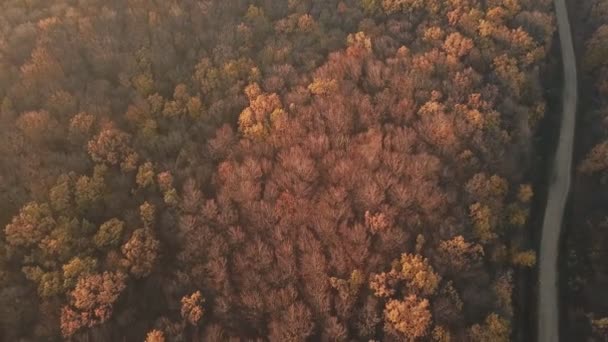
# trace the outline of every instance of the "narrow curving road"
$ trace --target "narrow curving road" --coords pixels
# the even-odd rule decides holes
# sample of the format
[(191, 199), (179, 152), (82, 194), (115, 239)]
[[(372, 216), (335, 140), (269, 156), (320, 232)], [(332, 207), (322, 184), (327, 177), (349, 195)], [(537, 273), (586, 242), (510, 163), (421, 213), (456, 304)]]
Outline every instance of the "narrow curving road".
[(562, 95), (562, 117), (559, 140), (554, 161), (552, 167), (551, 176), (543, 224), (539, 260), (538, 331), (538, 342), (559, 342), (558, 268), (558, 260), (559, 240), (563, 217), (570, 186), (577, 102), (577, 68), (571, 30), (566, 3), (566, 0), (554, 0), (564, 71), (564, 83)]

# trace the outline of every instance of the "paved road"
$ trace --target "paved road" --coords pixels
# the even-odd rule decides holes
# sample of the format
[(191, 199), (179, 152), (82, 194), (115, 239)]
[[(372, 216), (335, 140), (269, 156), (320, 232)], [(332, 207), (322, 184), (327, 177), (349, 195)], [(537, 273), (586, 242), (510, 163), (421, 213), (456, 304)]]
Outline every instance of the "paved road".
[(551, 175), (550, 187), (548, 191), (548, 201), (546, 206), (541, 238), (539, 272), (538, 335), (538, 342), (559, 342), (559, 331), (558, 290), (557, 286), (558, 274), (558, 269), (557, 265), (560, 233), (565, 206), (570, 186), (576, 110), (577, 104), (577, 71), (571, 31), (566, 4), (566, 0), (554, 0), (564, 69), (563, 112), (559, 140)]

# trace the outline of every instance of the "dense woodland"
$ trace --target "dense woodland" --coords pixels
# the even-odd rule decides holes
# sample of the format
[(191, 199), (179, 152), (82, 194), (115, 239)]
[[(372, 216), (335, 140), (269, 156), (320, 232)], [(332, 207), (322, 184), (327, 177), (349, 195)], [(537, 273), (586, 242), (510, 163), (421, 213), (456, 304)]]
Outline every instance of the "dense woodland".
[(580, 52), (581, 66), (580, 76), (581, 82), (578, 139), (579, 151), (582, 155), (576, 169), (575, 176), (572, 217), (568, 228), (563, 261), (567, 271), (567, 281), (564, 285), (567, 298), (565, 309), (569, 324), (569, 336), (587, 337), (591, 341), (608, 341), (608, 296), (604, 293), (608, 282), (608, 197), (608, 23), (608, 0), (587, 0), (577, 4), (580, 20), (577, 28), (584, 41)]
[[(526, 233), (533, 190), (525, 176), (535, 155), (532, 141), (546, 108), (541, 79), (555, 29), (551, 0), (155, 0), (0, 0), (0, 311), (0, 339), (7, 341), (307, 341), (508, 341), (512, 332), (515, 270), (534, 266), (536, 257)], [(608, 39), (599, 39), (604, 52)]]

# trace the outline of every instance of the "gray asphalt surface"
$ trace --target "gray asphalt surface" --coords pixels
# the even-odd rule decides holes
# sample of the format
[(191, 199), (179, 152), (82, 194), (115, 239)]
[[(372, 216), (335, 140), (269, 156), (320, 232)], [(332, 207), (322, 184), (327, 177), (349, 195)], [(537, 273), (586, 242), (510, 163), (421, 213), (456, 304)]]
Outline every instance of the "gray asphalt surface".
[(548, 199), (543, 224), (539, 260), (538, 335), (538, 342), (559, 342), (558, 280), (558, 260), (559, 240), (564, 210), (570, 187), (575, 124), (576, 120), (577, 96), (577, 71), (570, 24), (565, 0), (554, 0), (554, 4), (558, 27), (564, 71), (564, 86), (562, 96), (563, 112), (558, 145), (552, 169), (550, 187), (548, 191)]

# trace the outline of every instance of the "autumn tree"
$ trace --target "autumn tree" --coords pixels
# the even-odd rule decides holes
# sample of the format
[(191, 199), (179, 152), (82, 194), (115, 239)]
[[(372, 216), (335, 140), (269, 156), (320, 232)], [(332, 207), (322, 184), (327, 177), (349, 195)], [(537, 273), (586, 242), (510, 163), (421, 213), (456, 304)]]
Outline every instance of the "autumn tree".
[(608, 159), (608, 142), (604, 142), (595, 146), (588, 154), (579, 166), (579, 171), (587, 174), (591, 174), (605, 171), (608, 167), (607, 161)]
[(145, 342), (165, 342), (166, 340), (163, 332), (159, 330), (152, 330), (146, 335), (146, 339)]
[(432, 318), (430, 313), (428, 299), (419, 300), (415, 295), (411, 295), (401, 300), (391, 300), (385, 305), (384, 314), (386, 319), (387, 329), (390, 332), (395, 333), (399, 336), (403, 336), (407, 339), (414, 339), (426, 336), (431, 323)]
[(400, 262), (401, 272), (401, 276), (405, 281), (408, 287), (413, 291), (426, 296), (433, 294), (437, 288), (441, 278), (433, 269), (428, 260), (419, 255), (407, 254), (402, 254)]
[(606, 56), (608, 55), (608, 46), (606, 43), (608, 36), (608, 25), (602, 25), (595, 31), (591, 37), (586, 43), (586, 51), (583, 62), (586, 69), (593, 70), (597, 68), (605, 65)]
[(70, 304), (62, 309), (61, 318), (61, 331), (65, 337), (69, 337), (83, 327), (91, 327), (103, 323), (111, 317), (113, 306), (122, 292), (125, 288), (125, 275), (121, 273), (115, 273), (105, 272), (102, 274), (95, 274), (80, 278), (75, 288), (70, 294)]
[(183, 319), (192, 325), (198, 325), (204, 313), (202, 306), (204, 300), (201, 295), (200, 291), (198, 291), (189, 296), (184, 296), (181, 300), (181, 315)]
[(508, 321), (494, 313), (492, 313), (486, 317), (483, 325), (477, 324), (470, 328), (470, 338), (474, 341), (484, 342), (497, 341), (510, 341), (511, 328)]
[(137, 155), (130, 146), (130, 135), (116, 128), (109, 126), (110, 127), (103, 128), (98, 135), (88, 143), (88, 151), (93, 161), (101, 163), (106, 163), (110, 165), (118, 165), (125, 171), (133, 170), (137, 161)]
[(474, 243), (468, 242), (461, 236), (457, 236), (449, 240), (441, 241), (438, 248), (439, 256), (447, 266), (457, 272), (465, 270), (475, 265), (481, 261), (484, 255), (484, 250), (482, 246)]
[(134, 231), (129, 239), (121, 248), (124, 258), (123, 265), (137, 278), (145, 277), (151, 273), (158, 257), (159, 249), (159, 242), (155, 239), (150, 230), (141, 228)]

